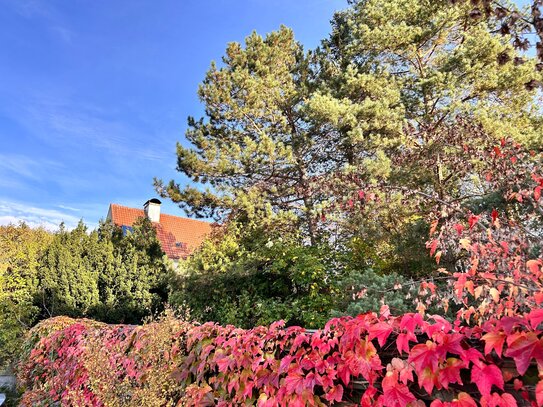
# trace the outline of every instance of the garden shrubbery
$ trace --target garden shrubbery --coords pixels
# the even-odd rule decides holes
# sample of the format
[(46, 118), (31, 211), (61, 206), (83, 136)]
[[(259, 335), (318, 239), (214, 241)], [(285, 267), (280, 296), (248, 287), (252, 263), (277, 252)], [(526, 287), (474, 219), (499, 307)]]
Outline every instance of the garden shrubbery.
[(173, 307), (188, 308), (196, 323), (168, 316), (141, 326), (105, 324), (84, 319), (52, 318), (31, 329), (18, 369), (23, 405), (123, 406), (128, 405), (204, 405), (314, 406), (341, 403), (369, 406), (488, 406), (543, 405), (543, 309), (543, 201), (542, 118), (535, 83), (541, 80), (541, 69), (498, 32), (503, 16), (472, 17), (467, 2), (404, 0), (355, 0), (333, 17), (331, 34), (316, 51), (306, 51), (285, 26), (263, 38), (253, 32), (244, 44), (230, 43), (220, 66), (213, 63), (198, 93), (205, 106), (205, 118), (189, 119), (188, 144), (178, 144), (178, 168), (192, 183), (186, 186), (155, 180), (157, 191), (194, 215), (218, 219), (221, 226), (170, 278), (149, 221), (143, 220), (127, 238), (105, 224), (89, 235), (82, 224), (72, 232), (60, 231), (28, 268), (32, 278), (10, 279), (7, 266), (0, 269), (2, 309), (20, 305), (27, 322), (58, 312), (77, 318), (91, 317), (112, 323), (138, 323), (167, 300)]
[(141, 323), (143, 319), (164, 309), (164, 303), (167, 299), (167, 283), (171, 272), (149, 219), (140, 219), (134, 226), (133, 233), (123, 237), (121, 229), (109, 223), (102, 223), (97, 230), (89, 231), (81, 221), (72, 231), (62, 227), (54, 233), (41, 229), (33, 229), (23, 224), (17, 225), (0, 226), (0, 368), (13, 363), (20, 352), (22, 339), (27, 331), (38, 321), (49, 317), (63, 315), (74, 317), (85, 317), (112, 323)]
[(42, 322), (34, 330), (48, 333), (38, 341), (32, 340), (33, 348), (22, 361), (19, 370), (19, 380), (25, 391), (21, 401), (22, 406), (50, 405), (99, 406), (190, 406), (237, 405), (284, 406), (327, 405), (343, 402), (365, 406), (424, 406), (427, 401), (433, 406), (506, 406), (543, 404), (543, 380), (537, 381), (537, 366), (543, 364), (543, 331), (539, 328), (543, 318), (543, 311), (537, 309), (523, 316), (490, 319), (480, 327), (454, 326), (439, 316), (423, 317), (416, 312), (393, 318), (385, 306), (379, 315), (372, 313), (330, 320), (323, 329), (312, 332), (296, 327), (287, 328), (280, 322), (247, 330), (210, 323), (194, 325), (170, 316), (142, 326), (106, 325), (84, 320), (60, 321), (56, 318)]
[[(486, 152), (500, 178), (488, 172), (487, 185), (501, 192), (506, 206), (516, 211), (482, 209), (478, 214), (453, 206), (447, 215), (430, 221), (429, 253), (437, 263), (454, 255), (458, 260), (454, 270), (439, 269), (441, 276), (420, 281), (413, 293), (414, 282), (396, 280), (397, 287), (387, 288), (367, 282), (356, 295), (360, 301), (372, 289), (391, 302), (388, 293), (406, 294), (417, 311), (391, 317), (389, 305), (383, 305), (379, 313), (370, 312), (353, 317), (341, 317), (327, 321), (322, 328), (313, 332), (280, 321), (250, 329), (212, 323), (192, 323), (166, 315), (160, 320), (143, 325), (107, 325), (88, 320), (51, 319), (43, 322), (31, 330), (18, 373), (23, 390), (22, 405), (48, 405), (55, 404), (84, 406), (137, 405), (240, 405), (283, 406), (325, 405), (343, 402), (365, 406), (492, 406), (543, 405), (543, 380), (539, 380), (543, 364), (543, 270), (543, 260), (534, 249), (539, 237), (515, 220), (522, 213), (522, 219), (537, 225), (543, 180), (540, 167), (533, 165), (533, 156), (514, 142), (502, 140), (500, 144)], [(435, 306), (451, 319), (426, 311)]]

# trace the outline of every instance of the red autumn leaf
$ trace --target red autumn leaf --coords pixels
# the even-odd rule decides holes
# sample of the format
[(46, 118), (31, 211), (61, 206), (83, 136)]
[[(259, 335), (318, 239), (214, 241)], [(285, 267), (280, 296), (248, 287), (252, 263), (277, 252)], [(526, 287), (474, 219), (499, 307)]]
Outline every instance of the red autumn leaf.
[(302, 393), (305, 387), (304, 382), (304, 375), (297, 373), (292, 373), (288, 372), (290, 373), (285, 377), (284, 382), (286, 389), (289, 393), (293, 393), (300, 394)]
[(526, 263), (526, 265), (531, 273), (535, 275), (538, 275), (540, 272), (540, 268), (542, 263), (540, 259), (536, 259), (538, 260), (528, 260)]
[(418, 379), (419, 387), (424, 388), (428, 394), (431, 394), (434, 387), (439, 389), (441, 386), (438, 380), (438, 374), (433, 371), (430, 367), (426, 367), (422, 372), (417, 373)]
[(423, 371), (426, 367), (430, 367), (434, 372), (437, 368), (439, 361), (439, 357), (437, 351), (436, 352), (437, 346), (433, 341), (428, 341), (424, 344), (420, 344), (413, 347), (408, 358), (408, 361), (413, 363), (415, 367), (417, 374)]
[(392, 372), (388, 372), (382, 381), (384, 405), (388, 407), (406, 407), (408, 403), (412, 402), (416, 400), (415, 396), (411, 393), (406, 385), (398, 382), (398, 372), (394, 371)]
[(543, 380), (540, 380), (536, 386), (536, 390), (535, 391), (537, 404), (539, 407), (543, 406)]
[(457, 404), (455, 404), (455, 407), (477, 407), (477, 404), (470, 395), (464, 392), (460, 392), (458, 395), (457, 400)]
[(438, 264), (439, 265), (441, 257), (442, 257), (442, 251), (438, 251), (435, 256), (436, 264)]
[(390, 316), (391, 315), (389, 306), (385, 304), (386, 305), (382, 305), (379, 312), (380, 318), (381, 319), (388, 319)]
[(413, 381), (413, 369), (411, 365), (404, 360), (397, 358), (392, 358), (390, 366), (399, 373), (399, 379), (402, 383), (406, 384)]
[(426, 247), (430, 248), (430, 257), (434, 257), (433, 256), (436, 250), (438, 245), (438, 241), (436, 239), (429, 243), (430, 244)]
[(455, 224), (453, 227), (456, 231), (458, 234), (459, 235), (461, 235), (464, 230), (464, 226), (461, 224)]
[(481, 407), (500, 407), (504, 406), (511, 407), (517, 407), (517, 403), (515, 399), (511, 394), (505, 393), (501, 395), (497, 393), (492, 393), (492, 395), (484, 396), (481, 399)]
[[(527, 326), (527, 321), (523, 318), (518, 316), (514, 316), (512, 317), (504, 317), (499, 321), (501, 326), (506, 334), (506, 335), (510, 335), (515, 327), (523, 327)], [(508, 345), (511, 341), (512, 342), (511, 338), (508, 338)]]
[[(432, 319), (436, 322), (430, 325), (430, 324), (426, 326), (425, 331), (428, 335), (428, 336), (433, 337), (434, 333), (438, 332), (447, 333), (452, 329), (452, 325), (444, 318), (438, 315), (433, 315), (428, 318)], [(446, 336), (441, 338), (445, 340), (450, 336)]]
[(471, 379), (472, 383), (475, 383), (480, 392), (484, 396), (489, 396), (493, 385), (497, 386), (499, 389), (503, 390), (504, 383), (503, 376), (500, 369), (494, 365), (484, 365), (484, 364), (480, 367), (476, 365), (472, 366)]
[(217, 359), (216, 363), (217, 363), (219, 370), (219, 372), (226, 372), (230, 367), (233, 363), (234, 361), (230, 356), (226, 356), (219, 359)]
[(255, 387), (255, 382), (251, 381), (246, 381), (244, 384), (243, 396), (249, 398), (252, 396), (254, 385)]
[(493, 209), (491, 213), (492, 222), (494, 225), (498, 217), (498, 211), (495, 209)]
[(295, 339), (292, 346), (296, 349), (297, 348), (301, 346), (301, 345), (305, 343), (309, 343), (309, 341), (310, 337), (304, 334), (298, 334)]
[(453, 275), (456, 279), (455, 284), (454, 282), (455, 293), (457, 297), (457, 298), (461, 299), (463, 296), (463, 292), (467, 282), (467, 273), (454, 273), (454, 275)]
[(375, 404), (373, 397), (374, 398), (375, 394), (377, 394), (377, 389), (374, 387), (370, 385), (366, 390), (363, 395), (360, 401), (360, 406), (363, 407), (373, 407)]
[(411, 332), (404, 333), (400, 333), (397, 338), (396, 341), (397, 348), (400, 353), (404, 352), (409, 353), (409, 341), (417, 342), (416, 341), (417, 339), (413, 332), (409, 331)]
[(349, 384), (350, 380), (351, 372), (348, 365), (344, 364), (338, 364), (337, 372), (338, 376), (343, 382), (346, 386)]
[(344, 390), (342, 385), (339, 384), (335, 386), (330, 390), (324, 396), (326, 400), (331, 401), (341, 402), (343, 397), (343, 392)]
[(300, 395), (295, 395), (288, 400), (288, 405), (292, 407), (305, 407), (306, 405), (306, 403), (304, 397)]
[(480, 217), (472, 214), (473, 215), (470, 215), (468, 219), (469, 227), (471, 229), (473, 228), (475, 224), (479, 221)]
[(534, 199), (538, 202), (541, 196), (541, 192), (542, 188), (541, 186), (537, 186), (534, 190)]
[(439, 372), (439, 376), (438, 380), (441, 385), (447, 390), (450, 383), (456, 383), (463, 384), (460, 375), (461, 369), (465, 367), (465, 364), (460, 360), (456, 358), (448, 358), (447, 362), (443, 368)]
[(404, 329), (410, 332), (414, 333), (417, 327), (421, 327), (427, 325), (427, 322), (424, 321), (420, 313), (408, 313), (403, 315), (400, 324), (400, 329)]
[(429, 236), (432, 236), (435, 232), (439, 223), (440, 222), (436, 219), (431, 222), (430, 233), (429, 231)]
[(543, 309), (535, 309), (528, 314), (527, 318), (531, 325), (532, 329), (536, 329), (539, 324), (543, 321)]
[(506, 338), (506, 334), (501, 331), (497, 332), (489, 332), (483, 335), (481, 339), (485, 341), (485, 345), (484, 352), (486, 356), (494, 349), (499, 357), (501, 357), (504, 343)]
[(292, 361), (294, 360), (294, 356), (289, 355), (285, 355), (282, 359), (280, 363), (279, 373), (283, 373), (287, 371), (288, 371)]
[(535, 332), (530, 332), (526, 333), (520, 333), (513, 336), (513, 339), (510, 343), (508, 339), (508, 349), (504, 352), (505, 356), (513, 358), (515, 362), (518, 371), (520, 375), (524, 375), (530, 365), (532, 358), (534, 358), (539, 361), (543, 362), (543, 348), (540, 340)]
[(392, 331), (392, 327), (388, 323), (384, 322), (380, 322), (371, 326), (369, 329), (369, 340), (377, 338), (380, 346), (383, 347)]

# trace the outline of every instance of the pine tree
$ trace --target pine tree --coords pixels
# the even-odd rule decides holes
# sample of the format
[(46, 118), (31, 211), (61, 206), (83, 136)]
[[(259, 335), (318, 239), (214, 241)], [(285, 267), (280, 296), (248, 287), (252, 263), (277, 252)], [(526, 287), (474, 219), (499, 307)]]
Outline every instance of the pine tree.
[[(165, 185), (160, 181), (155, 182), (160, 193), (178, 203), (192, 215), (220, 217), (232, 212), (240, 211), (250, 217), (282, 213), (294, 218), (313, 245), (319, 240), (316, 217), (326, 195), (320, 188), (323, 179), (343, 167), (352, 153), (349, 147), (342, 149), (330, 135), (329, 129), (316, 121), (321, 111), (313, 111), (307, 101), (316, 95), (315, 55), (311, 52), (305, 52), (300, 44), (295, 41), (292, 31), (284, 27), (263, 38), (254, 33), (246, 39), (245, 49), (238, 43), (229, 44), (221, 66), (213, 64), (199, 90), (199, 95), (206, 108), (206, 117), (199, 120), (189, 119), (189, 129), (185, 137), (193, 144), (189, 149), (178, 143), (178, 169), (192, 180), (210, 186), (205, 192), (194, 186), (183, 187), (173, 181)], [(384, 104), (380, 111), (367, 113), (372, 117), (379, 114), (392, 115)], [(383, 92), (374, 85), (368, 92)], [(343, 112), (337, 111), (338, 116), (344, 116)]]
[[(348, 9), (336, 14), (332, 22), (332, 32), (317, 52), (320, 64), (320, 96), (309, 103), (319, 105), (322, 123), (352, 146), (354, 164), (336, 182), (336, 194), (352, 201), (358, 190), (375, 187), (377, 197), (364, 214), (357, 213), (344, 222), (346, 234), (362, 239), (371, 249), (374, 264), (382, 259), (388, 259), (385, 268), (410, 273), (427, 269), (430, 265), (421, 258), (413, 258), (413, 253), (423, 253), (427, 227), (424, 220), (436, 201), (446, 196), (459, 198), (471, 184), (477, 183), (477, 170), (468, 175), (464, 169), (477, 167), (476, 159), (467, 162), (463, 151), (474, 146), (509, 137), (527, 146), (540, 149), (543, 145), (543, 124), (537, 91), (525, 85), (538, 76), (535, 59), (525, 58), (521, 65), (517, 61), (523, 57), (497, 29), (495, 21), (474, 19), (469, 16), (470, 5), (462, 2), (414, 0), (355, 0)], [(390, 129), (400, 129), (394, 132), (369, 127), (364, 113), (378, 108), (380, 99), (365, 96), (365, 84), (372, 84), (386, 90), (398, 104), (390, 102), (401, 114), (389, 117), (387, 123)], [(344, 111), (360, 112), (347, 126), (337, 120), (338, 107)], [(412, 200), (406, 191), (418, 191), (432, 198), (426, 206), (420, 206), (420, 200)]]

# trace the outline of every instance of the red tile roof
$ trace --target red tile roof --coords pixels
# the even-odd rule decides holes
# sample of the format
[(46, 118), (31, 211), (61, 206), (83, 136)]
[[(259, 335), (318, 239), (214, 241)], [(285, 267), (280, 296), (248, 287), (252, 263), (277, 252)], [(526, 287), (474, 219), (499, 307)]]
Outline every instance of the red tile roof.
[[(181, 217), (160, 213), (160, 223), (153, 223), (163, 250), (170, 259), (175, 259), (186, 258), (195, 249), (200, 245), (207, 235), (211, 232), (213, 225), (209, 222)], [(127, 226), (131, 227), (138, 218), (146, 216), (143, 209), (130, 208), (116, 204), (110, 204), (108, 216), (116, 226)]]

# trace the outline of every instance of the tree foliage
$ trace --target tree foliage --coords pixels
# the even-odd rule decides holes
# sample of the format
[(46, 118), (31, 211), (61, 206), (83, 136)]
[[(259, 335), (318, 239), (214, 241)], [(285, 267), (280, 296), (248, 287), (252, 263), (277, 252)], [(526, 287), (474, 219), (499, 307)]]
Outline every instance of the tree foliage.
[(12, 362), (18, 348), (21, 344), (23, 333), (34, 323), (38, 308), (33, 305), (33, 298), (38, 282), (38, 260), (44, 250), (53, 238), (51, 234), (43, 229), (33, 229), (24, 224), (16, 225), (0, 226), (0, 368)]
[(133, 232), (124, 237), (120, 229), (110, 224), (104, 223), (98, 229), (88, 233), (85, 225), (81, 223), (72, 231), (60, 230), (40, 260), (38, 291), (36, 295), (36, 302), (41, 308), (44, 316), (64, 315), (90, 317), (109, 322), (141, 322), (142, 318), (160, 310), (166, 298), (166, 284), (169, 274), (160, 245), (151, 222), (146, 218), (141, 218), (134, 224)]
[[(477, 0), (470, 2), (469, 17), (473, 19), (482, 19), (493, 20), (498, 23), (500, 33), (510, 39), (515, 48), (523, 51), (534, 50), (539, 61), (536, 67), (539, 72), (543, 69), (543, 4), (538, 0), (529, 1), (518, 4), (502, 1)], [(530, 88), (541, 86), (541, 82), (534, 80), (525, 84)], [(500, 56), (500, 61), (506, 61), (512, 58), (506, 54)], [(514, 61), (520, 65), (525, 61), (521, 58)]]
[[(173, 284), (170, 302), (175, 305), (188, 307), (191, 311), (191, 316), (200, 321), (214, 321), (224, 324), (235, 324), (242, 328), (271, 323), (279, 318), (286, 320), (289, 325), (297, 324), (309, 327), (318, 327), (324, 324), (338, 294), (338, 274), (330, 275), (332, 254), (326, 246), (307, 247), (299, 243), (299, 237), (291, 232), (281, 233), (281, 219), (274, 217), (265, 223), (261, 221), (251, 226), (232, 221), (209, 240), (181, 266), (180, 275)], [(286, 229), (290, 228), (287, 222)]]
[(194, 214), (209, 215), (221, 210), (243, 209), (250, 212), (252, 205), (267, 205), (276, 210), (288, 210), (302, 215), (309, 228), (311, 215), (328, 195), (314, 184), (324, 177), (351, 170), (365, 170), (370, 177), (391, 177), (390, 158), (400, 145), (426, 147), (413, 133), (404, 131), (406, 125), (434, 130), (454, 123), (459, 115), (483, 126), (486, 132), (499, 138), (505, 135), (525, 144), (541, 145), (540, 117), (535, 91), (527, 89), (524, 84), (536, 75), (532, 59), (521, 65), (509, 61), (498, 64), (498, 56), (506, 51), (515, 57), (515, 51), (505, 38), (494, 33), (492, 22), (473, 21), (466, 17), (466, 5), (451, 6), (447, 1), (364, 1), (351, 1), (351, 7), (334, 15), (332, 33), (316, 51), (305, 52), (290, 30), (283, 28), (263, 38), (254, 33), (246, 39), (245, 49), (238, 43), (229, 44), (221, 66), (213, 64), (199, 90), (199, 95), (206, 108), (206, 119), (190, 120), (186, 136), (192, 147), (178, 146), (178, 169), (194, 181), (213, 187), (205, 192), (191, 186), (184, 188), (173, 181), (166, 185), (157, 180), (158, 190)]
[[(478, 167), (464, 151), (465, 146), (477, 150), (481, 142), (485, 145), (507, 136), (526, 146), (540, 148), (542, 132), (538, 93), (523, 85), (539, 75), (534, 68), (535, 60), (527, 58), (525, 64), (515, 64), (513, 57), (518, 55), (506, 38), (494, 32), (493, 22), (474, 20), (468, 17), (466, 3), (452, 5), (446, 1), (351, 1), (351, 7), (334, 16), (332, 33), (318, 52), (323, 54), (321, 74), (323, 84), (320, 101), (323, 125), (343, 136), (352, 146), (354, 165), (333, 177), (327, 185), (343, 196), (343, 207), (350, 207), (359, 200), (356, 184), (377, 186), (364, 197), (364, 205), (371, 210), (345, 219), (346, 232), (368, 242), (376, 251), (377, 257), (393, 260), (387, 265), (394, 271), (418, 275), (428, 273), (428, 264), (421, 258), (412, 258), (425, 238), (423, 223), (433, 206), (421, 205), (421, 200), (412, 200), (406, 191), (416, 190), (436, 198), (463, 193), (470, 182), (469, 168), (477, 175)], [(387, 118), (386, 122), (395, 132), (380, 132), (368, 126), (368, 120), (360, 115), (348, 125), (336, 121), (338, 105), (348, 112), (357, 109), (367, 115), (368, 109), (364, 103), (375, 103), (375, 97), (365, 97), (364, 89), (359, 83), (378, 83), (391, 94), (397, 95), (395, 105), (401, 108), (399, 116)], [(499, 55), (506, 52), (513, 56), (510, 61), (499, 63)]]
[[(489, 150), (482, 146), (480, 159), (488, 161), (480, 189), (502, 197), (500, 210), (482, 205), (475, 213), (462, 201), (437, 201), (439, 218), (431, 218), (428, 247), (431, 256), (438, 264), (446, 256), (455, 257), (455, 272), (442, 270), (450, 284), (449, 296), (441, 297), (433, 280), (423, 281), (416, 296), (417, 311), (392, 317), (389, 306), (383, 305), (379, 311), (328, 320), (322, 329), (311, 332), (299, 327), (285, 327), (284, 320), (246, 330), (229, 325), (224, 328), (214, 323), (194, 324), (169, 318), (143, 327), (97, 325), (86, 321), (74, 321), (69, 325), (52, 320), (60, 329), (37, 328), (46, 334), (42, 340), (31, 339), (33, 348), (21, 365), (20, 378), (28, 387), (22, 399), (22, 405), (49, 403), (81, 404), (99, 406), (111, 404), (134, 405), (146, 400), (157, 400), (166, 405), (195, 405), (248, 404), (261, 406), (330, 405), (343, 402), (365, 406), (492, 406), (543, 405), (542, 391), (543, 341), (543, 264), (538, 226), (541, 222), (540, 204), (543, 181), (540, 155), (527, 153), (517, 142), (502, 140)], [(426, 314), (428, 301), (440, 300), (443, 307), (452, 306), (453, 297), (458, 308), (455, 320)], [(239, 251), (233, 240), (223, 240), (226, 247)], [(421, 199), (430, 199), (427, 195), (413, 194)], [(399, 294), (403, 287), (394, 287)]]
[(89, 232), (81, 221), (75, 229), (68, 231), (62, 226), (54, 233), (39, 229), (32, 229), (24, 224), (0, 226), (0, 367), (13, 363), (19, 353), (24, 334), (40, 319), (60, 315), (88, 317), (107, 322), (139, 323), (145, 318), (162, 310), (168, 294), (167, 284), (171, 274), (171, 267), (165, 258), (150, 220), (142, 218), (135, 223), (132, 233), (124, 237), (121, 229), (105, 222), (96, 230)]
[(245, 49), (238, 43), (229, 44), (221, 67), (212, 65), (199, 89), (199, 95), (206, 108), (206, 119), (189, 119), (189, 129), (185, 135), (194, 147), (186, 148), (178, 144), (178, 169), (194, 181), (207, 184), (212, 188), (202, 192), (197, 188), (190, 186), (183, 188), (173, 181), (166, 185), (156, 182), (159, 191), (196, 215), (216, 215), (238, 209), (251, 216), (258, 210), (293, 212), (300, 220), (300, 227), (304, 228), (312, 239), (316, 238), (312, 211), (319, 201), (318, 192), (311, 184), (312, 177), (330, 170), (323, 147), (326, 142), (326, 134), (311, 133), (304, 105), (312, 90), (311, 58), (294, 39), (292, 31), (284, 27), (264, 38), (254, 33), (246, 39)]
[[(226, 225), (223, 237), (208, 242), (203, 250), (184, 266), (184, 275), (174, 289), (174, 303), (186, 302), (200, 319), (247, 325), (272, 321), (261, 312), (271, 311), (288, 320), (296, 298), (308, 298), (312, 290), (300, 290), (291, 284), (303, 270), (323, 282), (316, 289), (327, 305), (312, 301), (312, 312), (352, 312), (380, 304), (385, 281), (408, 287), (411, 281), (435, 274), (436, 267), (426, 253), (427, 231), (451, 202), (478, 212), (488, 208), (508, 207), (498, 185), (485, 184), (486, 173), (495, 164), (483, 156), (504, 137), (526, 148), (541, 149), (543, 127), (538, 90), (525, 84), (540, 78), (536, 59), (527, 56), (499, 31), (500, 19), (469, 16), (474, 6), (465, 2), (410, 0), (352, 0), (348, 8), (333, 15), (331, 33), (316, 50), (305, 51), (286, 27), (262, 37), (253, 32), (243, 44), (230, 43), (220, 64), (213, 63), (198, 91), (206, 112), (202, 119), (189, 118), (188, 144), (178, 144), (178, 169), (194, 183), (188, 186), (156, 180), (156, 189), (195, 216), (214, 216)], [(400, 310), (413, 309), (406, 290), (401, 297), (388, 292)], [(453, 271), (457, 257), (442, 249), (441, 267)], [(356, 294), (371, 286), (374, 298), (356, 298)], [(286, 282), (281, 293), (272, 290), (280, 281)], [(200, 292), (215, 292), (208, 300)], [(376, 280), (356, 283), (355, 279), (368, 280), (368, 276)], [(294, 268), (286, 259), (296, 259)], [(336, 295), (340, 286), (344, 295)]]

